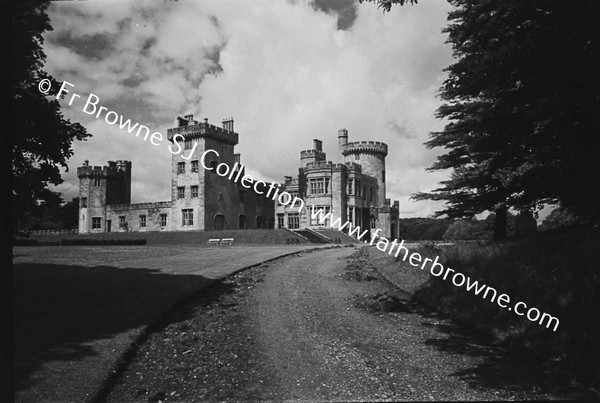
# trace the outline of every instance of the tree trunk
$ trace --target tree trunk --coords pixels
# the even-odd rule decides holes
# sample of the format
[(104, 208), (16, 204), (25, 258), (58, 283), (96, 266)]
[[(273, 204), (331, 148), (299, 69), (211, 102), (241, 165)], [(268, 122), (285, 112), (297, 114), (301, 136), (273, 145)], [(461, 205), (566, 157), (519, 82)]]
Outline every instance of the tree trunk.
[(494, 235), (494, 241), (500, 241), (506, 239), (507, 231), (507, 213), (508, 209), (505, 204), (500, 204), (495, 210)]

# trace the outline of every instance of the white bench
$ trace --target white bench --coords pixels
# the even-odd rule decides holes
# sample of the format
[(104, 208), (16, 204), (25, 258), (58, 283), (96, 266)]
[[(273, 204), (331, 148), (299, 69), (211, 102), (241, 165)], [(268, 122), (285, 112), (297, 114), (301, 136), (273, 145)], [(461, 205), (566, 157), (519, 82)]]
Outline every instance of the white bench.
[(220, 245), (220, 243), (221, 239), (217, 238), (218, 239), (209, 239), (207, 243), (207, 244), (212, 245)]
[(234, 240), (234, 238), (223, 238), (221, 241), (220, 245), (224, 245), (228, 244), (230, 247), (233, 244)]

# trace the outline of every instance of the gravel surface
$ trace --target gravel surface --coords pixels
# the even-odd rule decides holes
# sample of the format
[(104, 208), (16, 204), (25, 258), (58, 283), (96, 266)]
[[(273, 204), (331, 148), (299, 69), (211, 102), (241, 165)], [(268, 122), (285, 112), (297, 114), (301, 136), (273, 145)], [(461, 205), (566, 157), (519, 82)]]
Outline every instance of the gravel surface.
[[(107, 401), (180, 401), (299, 400), (303, 401), (492, 400), (550, 399), (559, 397), (536, 385), (523, 386), (514, 381), (521, 376), (514, 368), (503, 380), (495, 377), (494, 369), (488, 365), (507, 353), (433, 315), (427, 315), (407, 301), (407, 296), (382, 279), (369, 263), (367, 249), (340, 248), (284, 258), (231, 276), (165, 319), (139, 348), (124, 372), (118, 378), (107, 397)], [(477, 372), (485, 367), (495, 382), (484, 382)]]

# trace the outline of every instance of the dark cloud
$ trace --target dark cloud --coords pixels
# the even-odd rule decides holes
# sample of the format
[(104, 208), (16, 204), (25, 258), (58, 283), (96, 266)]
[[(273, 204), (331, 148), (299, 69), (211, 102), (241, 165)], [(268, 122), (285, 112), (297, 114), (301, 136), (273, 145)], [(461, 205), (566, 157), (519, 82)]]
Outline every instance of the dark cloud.
[(337, 26), (338, 30), (346, 30), (352, 27), (353, 24), (357, 17), (357, 4), (355, 0), (315, 0), (314, 5), (315, 9), (323, 11), (327, 13), (336, 13), (338, 17)]

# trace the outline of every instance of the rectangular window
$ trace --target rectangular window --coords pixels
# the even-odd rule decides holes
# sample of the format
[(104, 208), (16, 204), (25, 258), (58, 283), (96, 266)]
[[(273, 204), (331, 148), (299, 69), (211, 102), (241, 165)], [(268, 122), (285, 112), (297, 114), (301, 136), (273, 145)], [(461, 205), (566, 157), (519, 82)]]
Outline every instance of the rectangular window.
[(102, 218), (100, 217), (92, 217), (92, 229), (101, 229), (101, 222)]
[(192, 186), (191, 187), (191, 197), (193, 198), (197, 198), (198, 196), (198, 189), (199, 189), (198, 185), (194, 185)]
[(182, 209), (182, 226), (192, 226), (193, 224), (193, 209)]
[(354, 223), (354, 207), (349, 207), (348, 210), (348, 222), (352, 224)]
[(140, 215), (139, 218), (140, 228), (145, 228), (146, 226), (146, 215)]
[(354, 191), (354, 181), (353, 179), (349, 179), (348, 182), (348, 195), (353, 195)]
[[(314, 220), (311, 216), (311, 226), (322, 226), (329, 227), (330, 225), (330, 220), (328, 216), (325, 220), (320, 220), (320, 215), (319, 217), (315, 217)], [(323, 210), (323, 219), (331, 211), (331, 207), (329, 206), (314, 206), (314, 210), (316, 211)], [(312, 208), (308, 211), (312, 212)]]
[(193, 144), (192, 140), (185, 140), (184, 144), (184, 148), (185, 150), (189, 150), (193, 148)]
[(185, 187), (178, 187), (177, 190), (178, 199), (182, 199), (185, 198)]
[(319, 178), (317, 179), (311, 179), (309, 180), (310, 188), (310, 194), (323, 194), (328, 193), (329, 182), (329, 178)]
[(191, 172), (195, 173), (199, 171), (199, 162), (197, 160), (193, 160), (191, 163)]
[(122, 229), (127, 229), (127, 225), (125, 216), (119, 216), (119, 228)]
[(288, 228), (291, 229), (299, 229), (299, 213), (289, 213), (288, 216)]
[(162, 227), (166, 227), (167, 225), (167, 214), (160, 214), (160, 226)]
[(245, 229), (245, 222), (246, 218), (245, 215), (240, 215), (239, 218), (239, 229)]
[(178, 162), (177, 165), (177, 172), (178, 174), (182, 174), (185, 173), (185, 162)]
[(280, 229), (285, 227), (284, 222), (284, 214), (277, 214), (277, 218), (278, 228)]
[(356, 187), (356, 195), (360, 197), (361, 195), (361, 187), (358, 181), (356, 183), (355, 189)]
[(262, 228), (262, 224), (263, 220), (262, 216), (258, 215), (256, 218), (256, 227), (257, 229), (261, 229)]
[(81, 200), (81, 207), (83, 208), (87, 208), (87, 199), (86, 197), (82, 197)]

